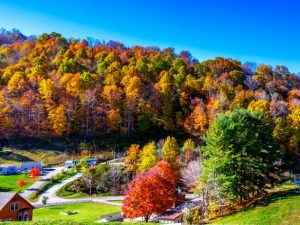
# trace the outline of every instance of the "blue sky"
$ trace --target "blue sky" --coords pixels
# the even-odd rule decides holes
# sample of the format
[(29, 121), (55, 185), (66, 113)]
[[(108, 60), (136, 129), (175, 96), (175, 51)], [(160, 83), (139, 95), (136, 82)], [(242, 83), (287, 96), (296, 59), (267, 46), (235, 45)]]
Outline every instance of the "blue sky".
[(250, 1), (244, 0), (159, 0), (124, 0), (104, 1), (100, 0), (72, 1), (54, 0), (48, 1), (0, 0), (0, 27), (8, 29), (16, 28), (27, 35), (55, 31), (60, 33), (67, 37), (73, 37), (83, 38), (90, 36), (106, 41), (113, 40), (123, 42), (126, 46), (136, 45), (166, 47), (174, 47), (176, 51), (189, 50), (196, 59), (203, 60), (219, 56), (235, 58), (241, 61), (253, 61), (273, 65), (286, 65), (293, 72), (300, 72), (300, 1), (296, 0), (273, 1), (269, 0), (254, 0)]

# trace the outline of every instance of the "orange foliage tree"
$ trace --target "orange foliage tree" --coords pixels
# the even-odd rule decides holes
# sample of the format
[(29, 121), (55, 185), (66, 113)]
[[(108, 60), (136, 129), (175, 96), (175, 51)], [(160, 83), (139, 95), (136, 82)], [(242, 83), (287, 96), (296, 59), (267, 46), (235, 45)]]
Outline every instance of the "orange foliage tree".
[(25, 179), (24, 178), (20, 178), (17, 183), (17, 184), (19, 187), (19, 188), (23, 187), (26, 183)]
[(128, 186), (125, 197), (123, 207), (123, 212), (125, 216), (129, 218), (143, 217), (147, 223), (152, 214), (161, 214), (174, 205), (176, 198), (176, 183), (174, 173), (171, 167), (168, 163), (161, 161), (157, 165), (147, 172), (137, 176), (134, 179)]
[(30, 176), (31, 178), (35, 178), (40, 176), (40, 171), (37, 167), (33, 167), (30, 171)]

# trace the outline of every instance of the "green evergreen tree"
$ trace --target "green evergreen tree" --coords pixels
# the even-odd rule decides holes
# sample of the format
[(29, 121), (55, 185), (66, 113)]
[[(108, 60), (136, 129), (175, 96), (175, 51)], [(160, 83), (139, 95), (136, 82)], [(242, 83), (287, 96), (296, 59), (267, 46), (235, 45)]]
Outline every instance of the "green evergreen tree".
[(216, 182), (217, 192), (220, 197), (229, 198), (233, 200), (243, 200), (251, 196), (256, 195), (269, 187), (272, 187), (278, 180), (278, 162), (280, 158), (280, 149), (273, 137), (271, 128), (266, 117), (260, 112), (256, 112), (252, 113), (244, 109), (240, 109), (229, 113), (222, 114), (212, 123), (208, 132), (204, 138), (206, 145), (202, 150), (205, 156), (203, 164), (204, 169), (204, 173), (202, 177), (203, 181), (207, 184)]

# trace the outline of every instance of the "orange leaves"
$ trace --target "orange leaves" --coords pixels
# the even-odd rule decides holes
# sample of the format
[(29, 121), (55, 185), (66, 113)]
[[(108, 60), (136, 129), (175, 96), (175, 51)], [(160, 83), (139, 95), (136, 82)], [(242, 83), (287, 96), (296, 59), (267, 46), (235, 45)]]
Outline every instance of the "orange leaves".
[(132, 144), (126, 152), (125, 163), (127, 165), (126, 172), (130, 172), (135, 173), (136, 170), (140, 152), (141, 152), (140, 146), (136, 144)]
[(119, 129), (122, 122), (122, 118), (120, 114), (119, 110), (115, 110), (113, 109), (109, 111), (107, 117), (107, 121), (109, 128), (111, 131), (115, 131)]
[(129, 184), (124, 201), (123, 208), (123, 212), (125, 216), (130, 218), (141, 217), (145, 217), (146, 222), (153, 213), (158, 214), (165, 212), (166, 210), (174, 205), (176, 198), (176, 193), (175, 195), (176, 188), (174, 176), (171, 166), (164, 162), (159, 162), (154, 168), (147, 172), (143, 174), (139, 175)]
[(205, 111), (204, 104), (203, 102), (200, 102), (200, 104), (196, 106), (195, 107), (192, 112), (187, 118), (184, 123), (184, 127), (192, 134), (197, 135), (204, 133), (207, 130), (208, 126), (208, 119), (207, 115)]
[(30, 177), (34, 179), (40, 176), (40, 171), (37, 167), (33, 167), (30, 171)]
[(17, 183), (17, 184), (20, 188), (24, 186), (26, 183), (25, 179), (24, 178), (20, 178)]

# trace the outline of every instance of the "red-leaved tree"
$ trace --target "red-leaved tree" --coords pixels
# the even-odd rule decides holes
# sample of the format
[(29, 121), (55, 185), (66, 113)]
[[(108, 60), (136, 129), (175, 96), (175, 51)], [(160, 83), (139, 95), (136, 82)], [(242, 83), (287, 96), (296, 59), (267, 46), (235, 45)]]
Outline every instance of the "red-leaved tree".
[(20, 178), (17, 183), (17, 184), (20, 188), (24, 186), (26, 183), (25, 179), (24, 178)]
[(31, 178), (35, 178), (40, 176), (40, 171), (37, 167), (33, 167), (30, 171), (30, 176)]
[(157, 165), (147, 172), (143, 174), (136, 176), (133, 181), (129, 183), (128, 188), (126, 192), (124, 201), (123, 210), (124, 215), (129, 218), (144, 217), (147, 223), (152, 213), (153, 214), (160, 214), (164, 212), (169, 208), (173, 206), (176, 200), (176, 182), (173, 170), (169, 164), (165, 162), (159, 162)]

